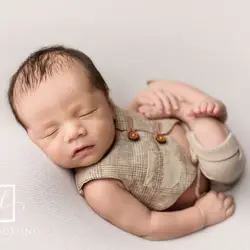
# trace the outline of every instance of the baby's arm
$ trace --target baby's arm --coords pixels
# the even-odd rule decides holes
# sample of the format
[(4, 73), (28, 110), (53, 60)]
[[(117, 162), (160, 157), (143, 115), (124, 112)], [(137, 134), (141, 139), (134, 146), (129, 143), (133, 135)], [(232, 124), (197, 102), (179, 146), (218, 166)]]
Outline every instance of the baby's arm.
[(199, 230), (204, 227), (204, 221), (198, 209), (194, 207), (178, 212), (153, 212), (149, 210), (115, 181), (105, 180), (100, 180), (88, 183), (84, 189), (85, 198), (95, 212), (105, 219), (121, 229), (141, 237), (152, 240), (164, 240), (179, 237)]
[[(165, 240), (180, 237), (192, 233), (212, 224), (209, 220), (208, 216), (206, 216), (207, 212), (202, 210), (202, 206), (210, 207), (202, 201), (200, 206), (194, 206), (184, 210), (175, 212), (155, 212), (148, 209), (128, 192), (125, 190), (120, 182), (113, 180), (95, 180), (85, 185), (84, 190), (84, 196), (90, 206), (96, 213), (109, 222), (125, 231), (149, 240)], [(224, 217), (225, 211), (220, 211), (222, 206), (223, 199), (218, 205), (218, 209), (209, 210), (214, 217), (213, 220), (213, 224), (217, 223), (225, 219)], [(210, 199), (214, 209), (216, 202), (214, 199)], [(221, 218), (217, 219), (219, 215)]]

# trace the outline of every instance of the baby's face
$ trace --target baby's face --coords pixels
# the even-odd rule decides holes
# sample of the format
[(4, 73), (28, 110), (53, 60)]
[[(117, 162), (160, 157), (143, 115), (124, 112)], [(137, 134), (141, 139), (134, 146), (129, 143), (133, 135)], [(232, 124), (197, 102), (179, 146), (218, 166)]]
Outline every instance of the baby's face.
[(63, 71), (48, 78), (35, 90), (32, 90), (30, 94), (24, 96), (19, 102), (17, 110), (22, 120), (27, 127), (27, 131), (29, 136), (36, 145), (43, 150), (46, 155), (54, 162), (59, 165), (66, 168), (72, 168), (86, 166), (96, 163), (100, 160), (111, 146), (115, 137), (114, 115), (111, 107), (104, 93), (91, 85), (83, 69), (80, 65), (71, 69)]

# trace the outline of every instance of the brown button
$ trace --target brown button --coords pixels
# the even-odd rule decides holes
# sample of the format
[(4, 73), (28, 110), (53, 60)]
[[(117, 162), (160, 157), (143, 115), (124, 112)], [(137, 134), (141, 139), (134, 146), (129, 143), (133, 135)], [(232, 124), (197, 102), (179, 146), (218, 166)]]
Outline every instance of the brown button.
[(131, 130), (133, 131), (129, 131), (128, 133), (128, 137), (129, 139), (134, 141), (138, 141), (140, 138), (139, 134), (135, 131)]
[(162, 135), (157, 135), (156, 138), (157, 141), (162, 144), (166, 143), (167, 141), (166, 137)]

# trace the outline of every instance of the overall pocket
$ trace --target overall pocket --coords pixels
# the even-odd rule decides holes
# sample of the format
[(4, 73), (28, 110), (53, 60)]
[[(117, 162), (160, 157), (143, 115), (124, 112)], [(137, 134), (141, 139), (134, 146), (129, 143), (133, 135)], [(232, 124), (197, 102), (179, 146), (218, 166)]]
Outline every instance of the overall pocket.
[(154, 177), (154, 180), (159, 182), (157, 186), (162, 189), (163, 188), (172, 188), (178, 184), (181, 180), (182, 171), (185, 169), (186, 160), (185, 155), (181, 147), (176, 143), (174, 139), (168, 137), (168, 141), (166, 145), (159, 146), (159, 152), (152, 152), (148, 154), (147, 167), (147, 171), (144, 184), (150, 184)]

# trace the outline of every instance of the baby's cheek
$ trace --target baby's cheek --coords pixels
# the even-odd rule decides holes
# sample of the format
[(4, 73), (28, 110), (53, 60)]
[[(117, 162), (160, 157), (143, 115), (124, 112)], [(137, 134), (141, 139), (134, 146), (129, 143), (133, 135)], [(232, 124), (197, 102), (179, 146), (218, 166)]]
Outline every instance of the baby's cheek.
[(104, 143), (102, 144), (106, 146), (109, 145), (112, 140), (113, 142), (113, 140), (115, 136), (115, 126), (113, 121), (104, 121), (103, 123), (99, 123), (96, 128), (96, 134), (95, 136), (98, 141)]
[(63, 144), (55, 143), (50, 143), (50, 145), (44, 149), (45, 153), (52, 161), (53, 161), (57, 164), (63, 164), (65, 161), (65, 156), (64, 151), (62, 145)]
[(89, 122), (88, 125), (88, 130), (89, 134), (91, 134), (93, 136), (98, 135), (104, 132), (106, 128), (107, 131), (108, 130), (107, 123), (103, 118), (99, 118), (101, 119), (96, 119)]

